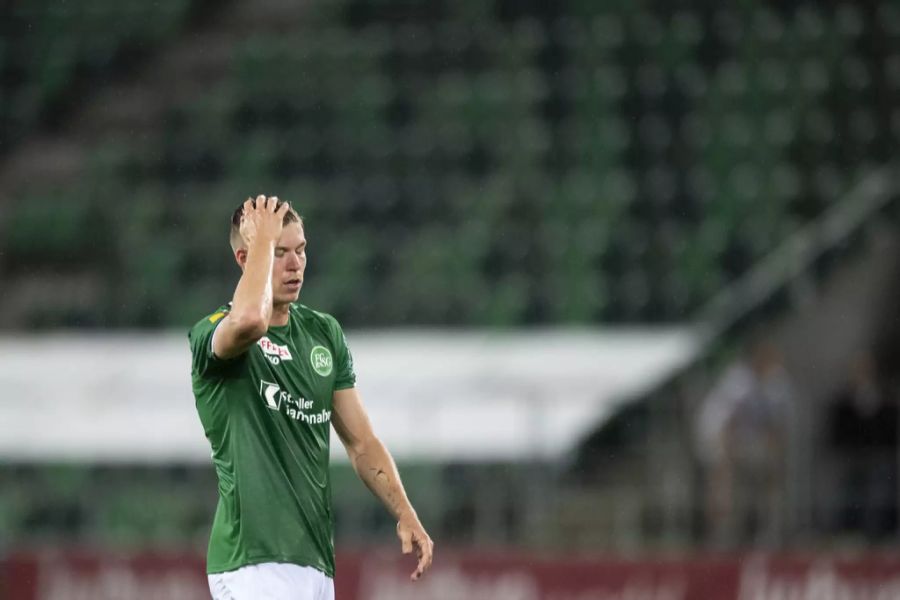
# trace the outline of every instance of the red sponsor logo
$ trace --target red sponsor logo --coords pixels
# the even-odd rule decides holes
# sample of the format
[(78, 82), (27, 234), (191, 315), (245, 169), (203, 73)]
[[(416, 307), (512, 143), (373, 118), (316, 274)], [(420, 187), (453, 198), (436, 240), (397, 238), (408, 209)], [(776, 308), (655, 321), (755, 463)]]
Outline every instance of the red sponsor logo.
[(287, 346), (279, 345), (274, 343), (267, 337), (263, 337), (258, 342), (258, 344), (264, 353), (270, 356), (276, 356), (283, 360), (292, 360), (292, 356)]

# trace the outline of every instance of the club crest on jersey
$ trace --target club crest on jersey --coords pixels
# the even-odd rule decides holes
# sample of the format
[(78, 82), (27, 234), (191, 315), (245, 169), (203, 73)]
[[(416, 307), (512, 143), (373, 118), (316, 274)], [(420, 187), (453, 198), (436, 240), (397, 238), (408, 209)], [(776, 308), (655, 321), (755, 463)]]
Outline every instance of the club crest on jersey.
[(292, 360), (291, 354), (287, 346), (275, 344), (268, 337), (264, 336), (258, 342), (258, 344), (265, 356), (273, 365), (278, 365), (282, 361)]
[(328, 349), (322, 346), (315, 346), (312, 350), (310, 356), (310, 363), (313, 368), (320, 376), (325, 377), (331, 374), (333, 367), (332, 355)]

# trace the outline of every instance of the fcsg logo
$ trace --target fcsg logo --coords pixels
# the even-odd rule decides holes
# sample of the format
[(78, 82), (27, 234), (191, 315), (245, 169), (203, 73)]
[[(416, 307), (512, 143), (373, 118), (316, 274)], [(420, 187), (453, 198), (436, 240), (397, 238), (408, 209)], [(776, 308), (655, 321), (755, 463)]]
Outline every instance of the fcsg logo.
[(312, 350), (310, 356), (310, 362), (312, 367), (320, 376), (325, 377), (331, 374), (333, 367), (332, 355), (328, 349), (322, 346), (315, 346)]

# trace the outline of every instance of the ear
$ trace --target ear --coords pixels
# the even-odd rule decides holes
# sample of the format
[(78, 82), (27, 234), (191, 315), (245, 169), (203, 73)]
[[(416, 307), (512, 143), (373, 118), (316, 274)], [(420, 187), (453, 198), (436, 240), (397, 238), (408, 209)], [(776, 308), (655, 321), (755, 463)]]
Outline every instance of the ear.
[(246, 264), (248, 251), (244, 248), (240, 248), (235, 251), (234, 256), (237, 263), (243, 272)]

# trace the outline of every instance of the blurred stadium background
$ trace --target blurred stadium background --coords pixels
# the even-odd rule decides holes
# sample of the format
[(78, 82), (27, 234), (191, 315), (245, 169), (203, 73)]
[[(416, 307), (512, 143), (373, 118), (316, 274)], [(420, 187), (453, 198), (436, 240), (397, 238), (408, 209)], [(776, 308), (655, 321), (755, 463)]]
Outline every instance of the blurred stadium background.
[[(190, 393), (186, 328), (229, 297), (238, 275), (227, 246), (227, 216), (248, 194), (273, 194), (293, 202), (305, 216), (311, 256), (302, 302), (334, 314), (345, 325), (375, 426), (395, 454), (412, 500), (437, 543), (435, 570), (415, 587), (403, 582), (412, 564), (399, 558), (391, 522), (336, 450), (333, 477), (340, 599), (629, 599), (900, 598), (898, 544), (898, 258), (896, 149), (900, 133), (900, 6), (894, 1), (438, 0), (221, 0), (4, 0), (0, 29), (0, 597), (18, 600), (206, 598), (203, 558), (217, 487)], [(753, 377), (778, 383), (777, 403), (754, 405)], [(710, 437), (746, 442), (723, 453)], [(749, 399), (750, 409), (717, 414)]]

